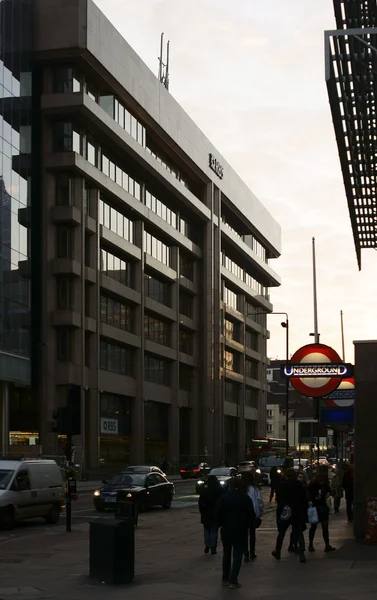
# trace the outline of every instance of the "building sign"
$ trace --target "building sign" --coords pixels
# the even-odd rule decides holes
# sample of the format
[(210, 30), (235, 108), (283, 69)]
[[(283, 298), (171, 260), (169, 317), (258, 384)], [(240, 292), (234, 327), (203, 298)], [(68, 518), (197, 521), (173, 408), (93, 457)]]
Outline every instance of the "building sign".
[(211, 152), (209, 155), (209, 166), (212, 171), (221, 179), (223, 179), (223, 175), (224, 175), (223, 171), (223, 167), (219, 162), (214, 156)]
[(282, 370), (282, 376), (290, 378), (300, 378), (323, 377), (349, 377), (352, 373), (352, 365), (348, 364), (330, 364), (326, 363), (318, 364), (313, 363), (305, 364), (298, 363), (296, 364), (283, 365)]
[(288, 377), (293, 388), (303, 396), (320, 398), (328, 395), (337, 389), (343, 378), (352, 375), (352, 365), (344, 364), (337, 352), (327, 345), (321, 344), (309, 344), (302, 347), (294, 353), (290, 363), (282, 365), (281, 374), (286, 378)]
[(117, 419), (105, 418), (101, 418), (101, 433), (104, 434), (112, 434), (117, 435), (118, 433), (118, 421)]

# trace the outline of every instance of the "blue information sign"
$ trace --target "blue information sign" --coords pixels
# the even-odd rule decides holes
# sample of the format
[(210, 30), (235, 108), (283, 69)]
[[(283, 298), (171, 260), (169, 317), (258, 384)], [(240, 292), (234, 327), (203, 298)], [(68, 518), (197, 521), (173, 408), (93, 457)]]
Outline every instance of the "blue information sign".
[(338, 389), (333, 392), (325, 397), (325, 399), (338, 400), (355, 400), (355, 389)]

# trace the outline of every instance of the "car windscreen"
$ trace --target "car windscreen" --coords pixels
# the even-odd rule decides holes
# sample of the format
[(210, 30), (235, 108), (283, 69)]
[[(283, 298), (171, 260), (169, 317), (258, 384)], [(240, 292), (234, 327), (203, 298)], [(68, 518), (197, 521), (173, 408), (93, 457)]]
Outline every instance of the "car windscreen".
[(148, 473), (151, 471), (150, 467), (146, 466), (131, 466), (124, 469), (128, 472), (133, 473)]
[(11, 480), (14, 473), (14, 470), (10, 470), (0, 469), (0, 489), (5, 490), (8, 486)]
[(259, 466), (262, 467), (281, 467), (284, 463), (284, 459), (282, 458), (278, 458), (270, 457), (268, 458), (264, 458), (259, 461)]
[(129, 486), (145, 486), (146, 475), (141, 474), (121, 473), (114, 476), (109, 482), (110, 485), (121, 485), (126, 487)]
[(231, 474), (231, 470), (228, 468), (215, 468), (210, 471), (209, 475), (220, 476), (230, 476)]

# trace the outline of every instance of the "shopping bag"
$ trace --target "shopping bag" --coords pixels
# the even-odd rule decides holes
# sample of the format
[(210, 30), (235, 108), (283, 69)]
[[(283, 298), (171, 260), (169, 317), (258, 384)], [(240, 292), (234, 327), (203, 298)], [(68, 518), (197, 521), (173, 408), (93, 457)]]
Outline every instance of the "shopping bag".
[(316, 507), (310, 506), (308, 509), (308, 520), (309, 524), (313, 525), (318, 523), (318, 515)]

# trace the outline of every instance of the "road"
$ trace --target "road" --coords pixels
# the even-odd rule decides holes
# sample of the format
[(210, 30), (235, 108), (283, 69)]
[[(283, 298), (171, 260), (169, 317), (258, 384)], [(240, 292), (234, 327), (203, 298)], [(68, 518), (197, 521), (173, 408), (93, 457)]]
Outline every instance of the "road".
[[(198, 498), (195, 492), (195, 481), (189, 480), (176, 483), (175, 488), (175, 494), (170, 511), (166, 511), (159, 507), (153, 508), (142, 514), (141, 518), (152, 525), (159, 519), (159, 512), (165, 515), (171, 511), (186, 509), (193, 509), (193, 513), (197, 512)], [(47, 533), (57, 530), (64, 530), (66, 526), (66, 522), (65, 513), (63, 513), (58, 525), (53, 526), (46, 524), (45, 519), (34, 519), (16, 524), (16, 527), (11, 532), (0, 531), (0, 544), (7, 542), (8, 540), (15, 539), (22, 537), (28, 538), (44, 531)], [(104, 513), (100, 513), (95, 510), (93, 506), (93, 492), (84, 492), (79, 494), (79, 499), (72, 504), (72, 528), (74, 531), (75, 526), (88, 522), (93, 519), (100, 518), (114, 519), (114, 513), (110, 510)], [(268, 500), (269, 490), (264, 487), (263, 494), (266, 507), (268, 507)]]

